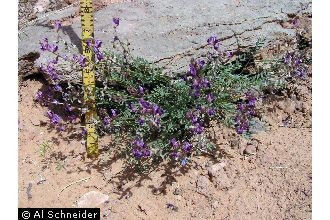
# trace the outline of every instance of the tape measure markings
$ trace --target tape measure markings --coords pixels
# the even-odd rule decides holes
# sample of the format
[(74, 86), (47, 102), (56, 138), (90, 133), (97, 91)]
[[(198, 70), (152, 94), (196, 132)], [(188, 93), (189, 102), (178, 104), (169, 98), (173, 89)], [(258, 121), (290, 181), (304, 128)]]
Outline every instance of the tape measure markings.
[(98, 148), (98, 136), (96, 130), (95, 120), (97, 119), (96, 105), (95, 103), (96, 99), (95, 94), (95, 74), (93, 70), (93, 66), (94, 56), (93, 52), (86, 44), (87, 40), (94, 39), (94, 22), (93, 11), (92, 0), (81, 0), (80, 3), (81, 27), (82, 27), (82, 49), (83, 55), (87, 61), (82, 73), (83, 75), (84, 101), (85, 104), (88, 110), (85, 114), (85, 121), (87, 133), (86, 142), (86, 147), (87, 153), (89, 157), (97, 157), (99, 153)]

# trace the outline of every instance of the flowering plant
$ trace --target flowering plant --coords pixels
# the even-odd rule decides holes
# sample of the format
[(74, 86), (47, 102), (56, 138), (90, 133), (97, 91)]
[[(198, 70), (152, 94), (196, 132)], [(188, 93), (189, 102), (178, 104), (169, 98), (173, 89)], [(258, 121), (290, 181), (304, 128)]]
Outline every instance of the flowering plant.
[[(94, 52), (96, 59), (94, 66), (96, 74), (96, 85), (95, 92), (98, 117), (95, 121), (100, 135), (114, 134), (118, 143), (128, 143), (123, 147), (117, 148), (135, 163), (142, 164), (165, 160), (173, 160), (185, 165), (193, 155), (212, 151), (213, 144), (208, 138), (208, 129), (212, 120), (236, 129), (238, 134), (249, 133), (249, 120), (257, 115), (255, 107), (257, 100), (256, 94), (260, 91), (262, 83), (266, 80), (262, 77), (254, 77), (258, 73), (247, 75), (242, 71), (247, 64), (246, 60), (248, 56), (253, 57), (259, 46), (241, 54), (230, 51), (221, 51), (221, 42), (215, 35), (206, 40), (210, 48), (209, 54), (204, 58), (192, 59), (187, 65), (187, 71), (174, 76), (166, 75), (161, 69), (154, 66), (144, 59), (131, 57), (118, 37), (114, 36), (114, 44), (118, 43), (124, 50), (124, 55), (119, 55), (107, 50), (102, 50), (102, 40), (89, 40), (86, 44)], [(36, 99), (42, 104), (51, 108), (56, 107), (62, 115), (51, 110), (47, 112), (51, 124), (61, 132), (67, 130), (70, 123), (77, 124), (85, 111), (83, 104), (83, 86), (78, 83), (67, 82), (61, 85), (60, 76), (56, 69), (59, 59), (72, 62), (74, 68), (80, 69), (89, 63), (82, 55), (74, 54), (70, 57), (58, 53), (58, 46), (50, 43), (46, 38), (40, 42), (40, 49), (54, 54), (55, 58), (43, 67), (51, 83), (47, 91), (38, 91)], [(119, 24), (119, 18), (113, 18), (115, 31)], [(56, 23), (56, 32), (62, 26)], [(82, 135), (86, 136), (86, 130), (82, 128)]]

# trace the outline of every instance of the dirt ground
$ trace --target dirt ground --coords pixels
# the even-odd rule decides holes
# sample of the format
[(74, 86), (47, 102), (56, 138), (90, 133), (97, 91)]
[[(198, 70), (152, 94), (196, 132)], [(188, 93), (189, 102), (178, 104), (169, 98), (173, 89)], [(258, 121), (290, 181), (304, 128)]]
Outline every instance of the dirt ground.
[[(44, 115), (45, 109), (34, 102), (34, 95), (43, 85), (42, 80), (31, 79), (23, 82), (21, 89), (21, 100), (19, 104), (19, 207), (75, 207), (77, 201), (83, 194), (92, 190), (101, 192), (110, 196), (110, 202), (101, 207), (104, 219), (177, 219), (311, 219), (312, 180), (311, 153), (311, 135), (310, 114), (311, 98), (308, 86), (301, 85), (300, 89), (307, 89), (308, 93), (298, 96), (301, 101), (291, 102), (296, 106), (282, 110), (278, 106), (289, 99), (267, 106), (267, 109), (272, 107), (276, 110), (266, 115), (271, 124), (267, 131), (253, 135), (252, 141), (248, 143), (237, 137), (233, 131), (215, 127), (216, 136), (218, 143), (219, 154), (216, 162), (208, 157), (199, 157), (193, 160), (192, 166), (184, 170), (165, 165), (145, 175), (132, 174), (129, 170), (123, 170), (123, 161), (111, 157), (107, 145), (111, 140), (104, 138), (100, 141), (103, 150), (99, 160), (95, 161), (86, 158), (84, 145), (78, 140), (64, 141), (54, 132), (50, 130), (42, 123), (48, 121)], [(40, 145), (47, 140), (54, 141), (44, 160), (40, 155)], [(293, 110), (293, 120), (299, 125), (283, 126), (281, 122)], [(209, 165), (225, 164), (224, 169), (210, 173)], [(69, 184), (88, 177), (91, 179), (71, 185), (58, 196), (61, 190)], [(32, 183), (31, 199), (28, 199), (27, 190), (29, 183)], [(248, 145), (255, 147), (250, 154), (246, 154)], [(173, 204), (177, 209), (169, 209), (167, 204)], [(308, 119), (302, 124), (303, 119)]]
[[(78, 139), (66, 139), (47, 126), (48, 119), (45, 115), (46, 109), (34, 101), (35, 95), (46, 83), (41, 74), (28, 77), (21, 82), (19, 94), (18, 128), (19, 132), (18, 164), (19, 186), (19, 207), (77, 207), (77, 201), (88, 191), (97, 191), (109, 196), (109, 202), (101, 204), (101, 219), (252, 219), (311, 219), (312, 213), (312, 128), (311, 123), (312, 119), (312, 93), (311, 76), (299, 82), (286, 92), (261, 101), (259, 105), (263, 112), (263, 120), (267, 122), (267, 129), (252, 135), (252, 140), (247, 140), (238, 136), (232, 130), (216, 126), (212, 129), (217, 143), (217, 155), (195, 157), (190, 165), (184, 168), (174, 167), (167, 163), (146, 174), (138, 174), (125, 167), (122, 159), (113, 157), (110, 137), (103, 137), (100, 141), (101, 155), (96, 161), (86, 158), (85, 145)], [(49, 148), (43, 157), (40, 152), (41, 145), (49, 140)]]

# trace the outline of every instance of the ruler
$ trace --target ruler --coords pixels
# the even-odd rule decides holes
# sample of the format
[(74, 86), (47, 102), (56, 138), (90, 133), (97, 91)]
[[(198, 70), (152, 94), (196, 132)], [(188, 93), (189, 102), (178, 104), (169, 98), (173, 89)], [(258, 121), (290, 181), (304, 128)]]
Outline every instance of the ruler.
[(96, 126), (95, 122), (97, 118), (96, 106), (95, 89), (95, 75), (93, 67), (94, 65), (94, 57), (93, 52), (86, 44), (87, 40), (94, 41), (94, 26), (93, 7), (92, 0), (80, 0), (80, 13), (81, 17), (82, 37), (82, 53), (86, 60), (86, 64), (83, 68), (82, 76), (83, 80), (84, 96), (84, 103), (87, 110), (85, 114), (85, 120), (86, 128), (87, 132), (86, 143), (87, 156), (93, 158), (97, 157), (99, 153), (98, 146), (98, 136), (96, 130)]

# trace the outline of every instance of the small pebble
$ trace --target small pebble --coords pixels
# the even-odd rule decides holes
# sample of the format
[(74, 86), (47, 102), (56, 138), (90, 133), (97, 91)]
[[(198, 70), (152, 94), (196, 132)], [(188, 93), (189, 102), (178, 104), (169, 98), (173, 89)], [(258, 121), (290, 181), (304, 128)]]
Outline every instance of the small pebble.
[(168, 204), (166, 205), (168, 209), (172, 210), (177, 212), (178, 211), (178, 207), (170, 203), (166, 203)]

